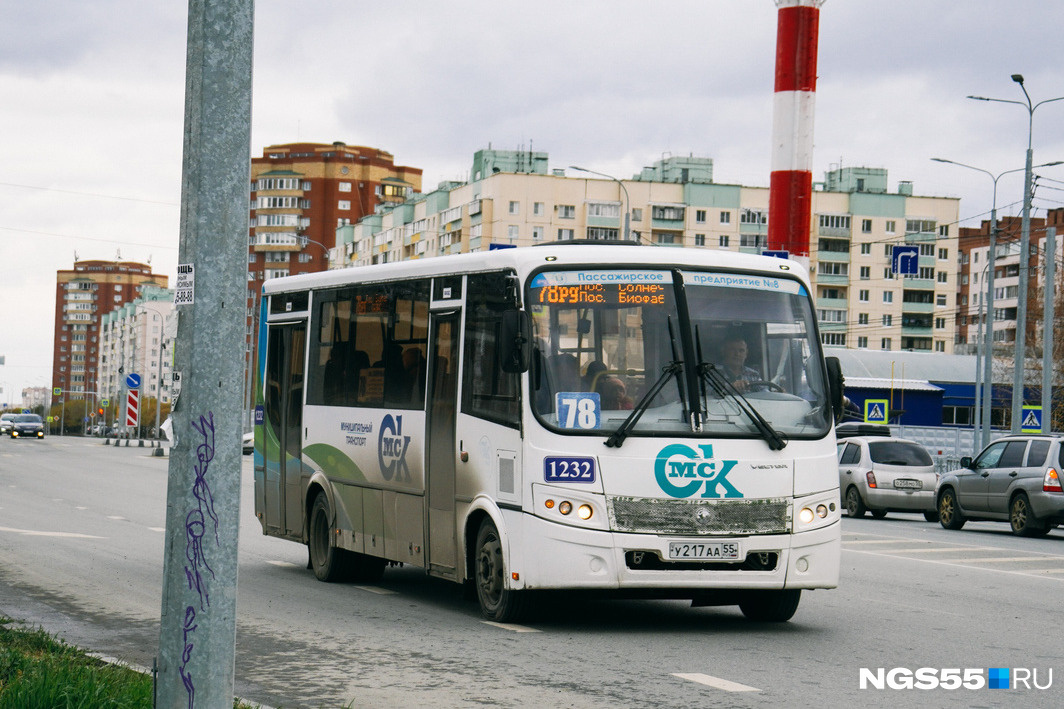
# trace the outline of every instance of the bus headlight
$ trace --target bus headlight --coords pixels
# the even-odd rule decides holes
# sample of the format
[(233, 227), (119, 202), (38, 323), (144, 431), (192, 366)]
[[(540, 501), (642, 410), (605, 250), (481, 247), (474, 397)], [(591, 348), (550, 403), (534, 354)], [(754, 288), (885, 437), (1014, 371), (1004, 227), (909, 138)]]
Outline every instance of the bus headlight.
[(569, 515), (572, 509), (572, 504), (568, 501), (563, 501), (558, 505), (558, 509), (559, 513), (563, 515)]
[(593, 510), (591, 506), (586, 504), (579, 505), (577, 512), (578, 516), (583, 520), (589, 520), (593, 514)]
[(824, 493), (820, 493), (795, 500), (794, 532), (801, 532), (824, 527), (839, 520), (841, 513), (841, 509), (837, 502), (838, 496), (837, 490)]
[(587, 529), (604, 530), (608, 529), (609, 519), (605, 503), (600, 494), (584, 490), (570, 489), (559, 489), (559, 487), (533, 484), (533, 498), (536, 515), (553, 522)]

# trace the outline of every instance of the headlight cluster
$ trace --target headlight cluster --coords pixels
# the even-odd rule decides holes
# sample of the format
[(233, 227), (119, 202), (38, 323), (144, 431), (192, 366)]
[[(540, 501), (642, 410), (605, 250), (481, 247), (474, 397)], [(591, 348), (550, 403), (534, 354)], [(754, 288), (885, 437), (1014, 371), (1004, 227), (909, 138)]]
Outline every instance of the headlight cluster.
[[(570, 515), (573, 511), (574, 504), (566, 499), (558, 503), (552, 497), (545, 500), (544, 505), (547, 510), (553, 510), (556, 508), (558, 513), (564, 516)], [(576, 509), (576, 516), (583, 520), (589, 520), (594, 516), (594, 511), (591, 505), (584, 503), (580, 503)]]
[(795, 499), (795, 505), (796, 511), (794, 532), (801, 532), (825, 526), (837, 520), (840, 515), (839, 505), (837, 499), (837, 494), (820, 494), (804, 499)]

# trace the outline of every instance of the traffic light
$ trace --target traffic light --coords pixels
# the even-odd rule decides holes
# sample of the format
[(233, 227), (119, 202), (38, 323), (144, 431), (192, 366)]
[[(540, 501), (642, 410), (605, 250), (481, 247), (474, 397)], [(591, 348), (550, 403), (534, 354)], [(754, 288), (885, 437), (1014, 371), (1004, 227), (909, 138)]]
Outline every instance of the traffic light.
[(104, 414), (104, 410), (102, 407), (98, 409), (98, 413), (102, 416)]

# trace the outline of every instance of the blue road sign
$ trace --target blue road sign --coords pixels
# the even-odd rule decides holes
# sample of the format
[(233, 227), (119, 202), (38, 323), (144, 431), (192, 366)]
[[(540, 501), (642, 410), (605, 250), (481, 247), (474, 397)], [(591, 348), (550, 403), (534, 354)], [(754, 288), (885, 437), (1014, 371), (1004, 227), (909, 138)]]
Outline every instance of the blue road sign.
[(132, 373), (127, 376), (126, 381), (126, 386), (130, 389), (139, 389), (141, 383), (141, 379), (140, 374)]
[(1041, 406), (1036, 406), (1022, 405), (1021, 433), (1040, 433), (1042, 430), (1042, 418), (1043, 412)]
[(919, 247), (915, 245), (892, 246), (892, 272), (896, 275), (917, 275), (919, 271)]
[(789, 252), (786, 250), (769, 250), (765, 249), (767, 250), (762, 251), (762, 255), (784, 259), (789, 259)]

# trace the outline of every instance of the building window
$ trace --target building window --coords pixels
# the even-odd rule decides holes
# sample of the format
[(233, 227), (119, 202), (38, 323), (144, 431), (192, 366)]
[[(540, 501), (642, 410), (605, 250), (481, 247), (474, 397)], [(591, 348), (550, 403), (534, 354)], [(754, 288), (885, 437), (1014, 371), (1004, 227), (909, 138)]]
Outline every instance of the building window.
[(845, 333), (822, 333), (821, 336), (822, 344), (826, 345), (845, 346)]
[(822, 276), (826, 275), (831, 276), (848, 276), (848, 264), (844, 263), (825, 262), (818, 263), (817, 273)]
[(935, 329), (945, 329), (946, 325), (946, 319), (941, 317), (935, 319)]
[(299, 263), (310, 263), (313, 259), (312, 255), (308, 253), (299, 253), (298, 258)]
[(706, 209), (697, 209), (696, 212), (696, 220), (695, 218), (696, 223), (703, 224), (706, 222)]
[(730, 239), (728, 235), (720, 235), (718, 240), (720, 248), (728, 248)]
[(681, 206), (674, 206), (656, 205), (651, 207), (652, 213), (652, 219), (672, 221), (680, 221), (684, 219), (685, 208)]
[(519, 238), (519, 225), (509, 225), (507, 229), (508, 236), (509, 240), (514, 241)]
[(352, 183), (348, 182), (338, 182), (338, 190), (341, 192), (352, 192)]
[(865, 336), (858, 336), (858, 348), (867, 348), (868, 344), (868, 338)]
[(767, 235), (749, 234), (740, 234), (740, 246), (744, 247), (763, 248), (767, 243)]
[(881, 350), (891, 350), (892, 345), (891, 342), (891, 338), (881, 338)]
[(348, 200), (339, 200), (338, 203), (338, 210), (345, 211), (350, 210), (351, 206), (351, 202)]
[(944, 294), (936, 295), (936, 306), (943, 307), (947, 305), (947, 296)]
[(851, 224), (851, 217), (848, 215), (832, 215), (822, 214), (818, 216), (820, 228), (837, 229), (849, 229)]
[(870, 291), (866, 289), (861, 289), (863, 290), (859, 290), (859, 302), (869, 302)]
[(616, 203), (589, 202), (587, 206), (588, 217), (594, 217), (615, 218), (620, 216), (620, 205)]
[(871, 243), (865, 243), (860, 245), (860, 253), (863, 255), (871, 255)]
[(858, 318), (858, 325), (867, 325), (869, 317), (867, 313), (859, 313)]
[(534, 202), (533, 207), (533, 216), (543, 216), (545, 213), (545, 204), (542, 202)]
[(947, 278), (948, 274), (944, 271), (939, 271), (937, 274), (937, 282), (942, 283), (947, 283)]
[(518, 201), (509, 201), (509, 214), (516, 215), (520, 213), (519, 206), (520, 206)]
[(745, 224), (767, 225), (767, 213), (763, 210), (743, 208), (740, 214), (740, 223)]
[(872, 233), (872, 219), (862, 219), (861, 228), (862, 233)]
[(720, 211), (720, 224), (731, 224), (731, 211)]
[(862, 266), (859, 270), (861, 280), (870, 280), (870, 267), (866, 266)]
[(892, 326), (892, 315), (888, 314), (884, 314), (882, 317), (882, 325), (887, 327)]
[(945, 342), (941, 340), (937, 340), (939, 341), (935, 341), (935, 351), (940, 352), (945, 352)]
[(643, 209), (641, 208), (632, 208), (631, 211), (631, 220), (637, 222), (642, 221), (642, 217)]
[(564, 219), (575, 219), (575, 205), (558, 205), (557, 209), (558, 211), (558, 217)]
[(948, 260), (948, 248), (938, 248), (938, 260)]
[(534, 226), (532, 230), (532, 236), (533, 240), (539, 241), (543, 239), (544, 235), (544, 227), (540, 226)]
[(559, 241), (572, 240), (574, 239), (574, 230), (570, 229), (560, 228), (557, 233), (557, 237)]
[(884, 291), (882, 301), (884, 303), (893, 303), (893, 291)]
[(948, 238), (949, 234), (949, 225), (941, 225), (938, 230), (939, 238)]
[(618, 229), (614, 228), (598, 227), (587, 227), (587, 238), (594, 240), (618, 240)]
[(705, 246), (705, 234), (696, 234), (694, 238), (694, 242), (695, 246)]

